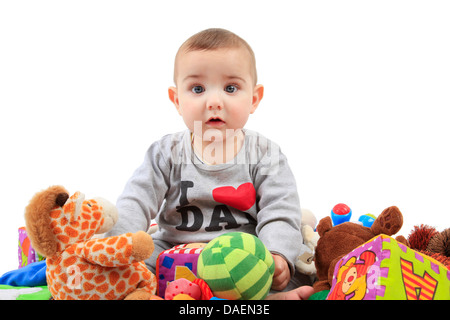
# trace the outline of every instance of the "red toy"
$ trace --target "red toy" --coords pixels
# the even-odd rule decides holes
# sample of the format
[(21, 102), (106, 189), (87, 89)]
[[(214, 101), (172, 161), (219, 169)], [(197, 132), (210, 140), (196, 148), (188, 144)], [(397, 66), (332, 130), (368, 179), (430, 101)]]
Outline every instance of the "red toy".
[(333, 223), (334, 226), (338, 225), (342, 223), (350, 221), (351, 215), (352, 215), (352, 211), (350, 207), (343, 203), (338, 203), (340, 204), (335, 205), (332, 210), (331, 212), (331, 216)]

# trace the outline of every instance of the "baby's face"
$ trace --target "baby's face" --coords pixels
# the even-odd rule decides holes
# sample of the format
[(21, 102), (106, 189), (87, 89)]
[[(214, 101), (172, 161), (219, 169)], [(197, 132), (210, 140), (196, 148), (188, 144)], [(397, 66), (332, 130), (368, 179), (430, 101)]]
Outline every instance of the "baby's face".
[(182, 54), (178, 57), (176, 82), (177, 86), (169, 88), (169, 96), (187, 126), (197, 137), (200, 133), (204, 138), (208, 133), (213, 133), (215, 139), (225, 139), (235, 131), (243, 128), (249, 117), (256, 109), (263, 94), (263, 89), (261, 85), (255, 86), (251, 70), (250, 55), (244, 48), (231, 48), (205, 51), (192, 51)]

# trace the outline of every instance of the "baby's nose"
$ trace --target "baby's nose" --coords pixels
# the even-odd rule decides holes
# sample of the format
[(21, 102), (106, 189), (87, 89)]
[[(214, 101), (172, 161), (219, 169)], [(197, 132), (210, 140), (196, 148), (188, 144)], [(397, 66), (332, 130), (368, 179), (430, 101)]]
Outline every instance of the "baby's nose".
[(223, 100), (221, 96), (221, 93), (213, 91), (208, 95), (207, 104), (207, 108), (211, 110), (212, 109), (219, 109), (219, 110), (223, 108)]

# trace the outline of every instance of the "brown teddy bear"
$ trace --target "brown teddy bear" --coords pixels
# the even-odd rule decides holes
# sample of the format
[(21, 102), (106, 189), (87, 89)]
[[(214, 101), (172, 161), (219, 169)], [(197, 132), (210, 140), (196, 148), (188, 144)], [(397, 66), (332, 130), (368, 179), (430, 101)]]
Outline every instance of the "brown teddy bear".
[[(378, 217), (370, 228), (351, 222), (346, 222), (333, 227), (331, 218), (329, 216), (321, 219), (316, 229), (320, 237), (318, 241), (315, 256), (315, 264), (317, 272), (317, 280), (313, 286), (316, 293), (325, 290), (330, 290), (332, 282), (335, 265), (340, 259), (354, 249), (368, 241), (377, 235), (384, 234), (391, 236), (396, 233), (401, 229), (403, 222), (402, 214), (396, 206), (392, 206), (385, 209)], [(404, 237), (400, 236), (395, 239), (405, 244), (408, 244)]]

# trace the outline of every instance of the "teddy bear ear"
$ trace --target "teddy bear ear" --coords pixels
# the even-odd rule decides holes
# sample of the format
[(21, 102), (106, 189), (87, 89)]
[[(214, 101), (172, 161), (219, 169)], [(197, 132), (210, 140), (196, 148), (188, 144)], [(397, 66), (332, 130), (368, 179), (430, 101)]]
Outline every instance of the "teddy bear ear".
[(33, 248), (43, 256), (51, 256), (56, 253), (57, 247), (57, 240), (51, 229), (51, 220), (50, 213), (55, 207), (55, 205), (59, 205), (57, 201), (61, 202), (63, 197), (61, 194), (68, 194), (67, 190), (61, 186), (53, 186), (35, 194), (25, 209), (25, 220), (27, 235), (28, 233)]
[(333, 228), (331, 217), (327, 216), (327, 217), (321, 219), (316, 229), (316, 230), (321, 238), (327, 231), (328, 231)]
[(371, 228), (372, 231), (375, 235), (384, 234), (391, 236), (398, 232), (401, 228), (403, 224), (403, 218), (402, 214), (399, 209), (395, 206), (391, 206), (383, 210), (383, 211), (377, 218), (372, 225)]

